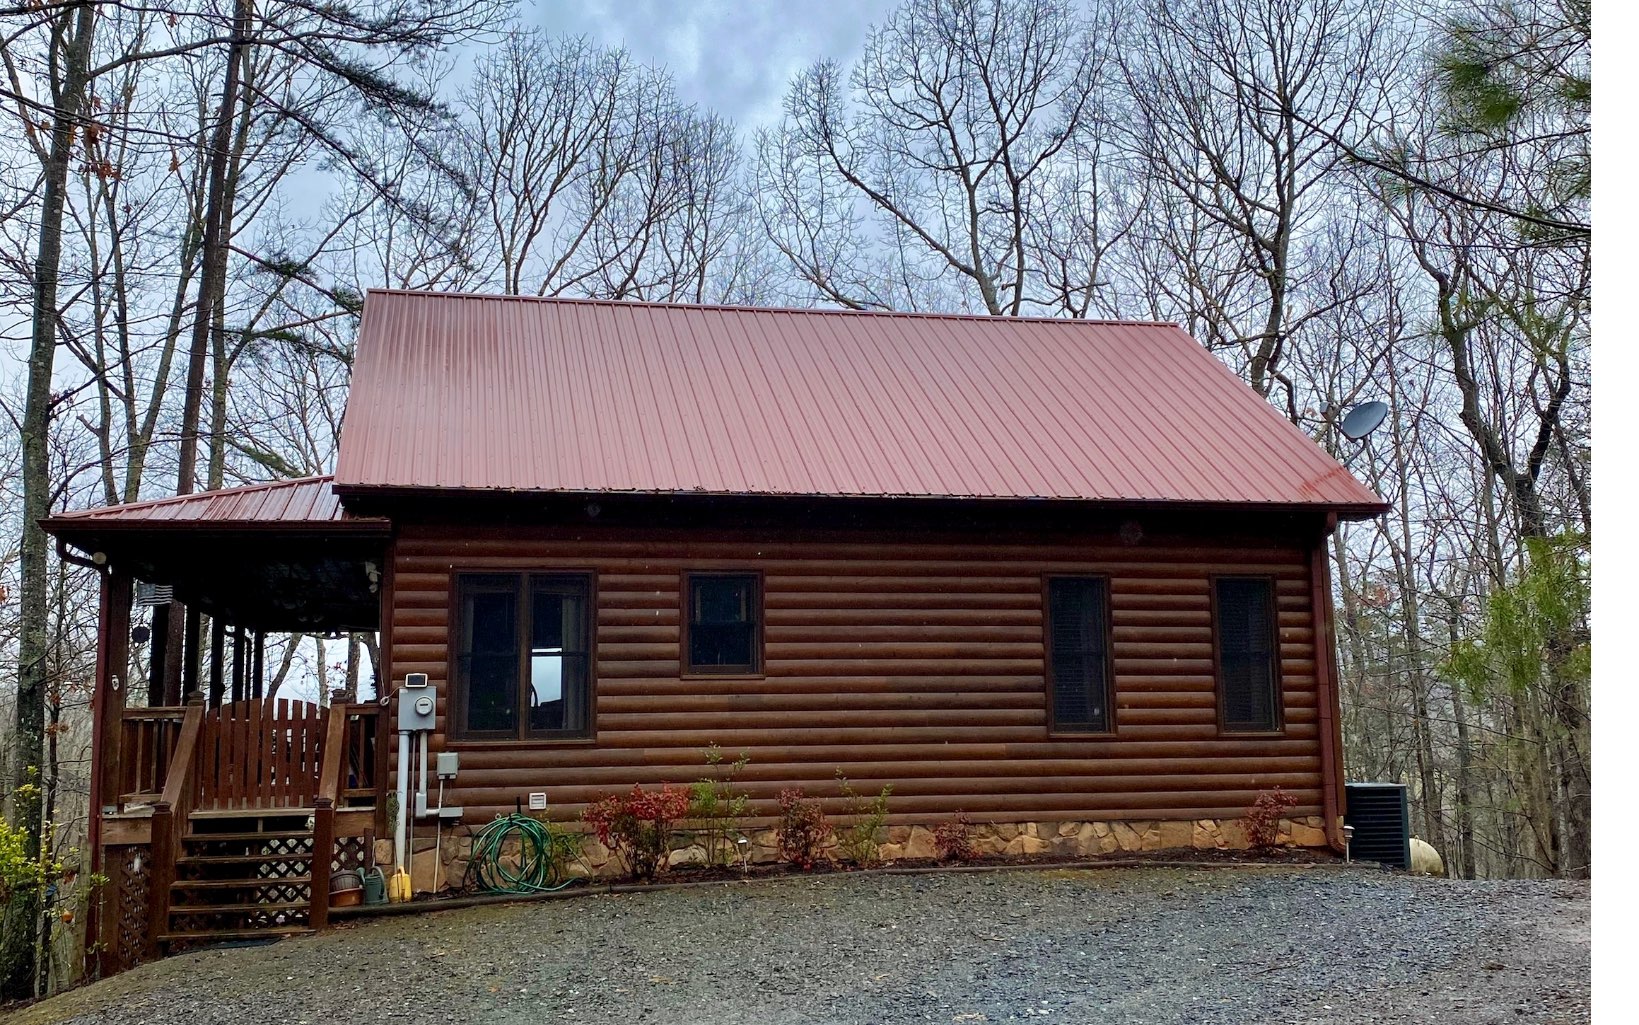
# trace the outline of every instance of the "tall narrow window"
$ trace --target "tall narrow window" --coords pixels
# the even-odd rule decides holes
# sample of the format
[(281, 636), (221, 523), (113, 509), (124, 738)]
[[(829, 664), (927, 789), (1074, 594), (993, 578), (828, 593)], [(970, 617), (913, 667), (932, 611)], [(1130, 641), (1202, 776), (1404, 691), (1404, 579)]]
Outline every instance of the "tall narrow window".
[(731, 675), (754, 675), (761, 671), (760, 590), (758, 578), (754, 575), (693, 574), (686, 580), (686, 607), (685, 671), (692, 674)]
[(1075, 578), (1061, 577), (1048, 580), (1048, 645), (1052, 725), (1053, 731), (1099, 733), (1112, 731), (1108, 649), (1108, 584), (1104, 578)]
[(461, 575), (457, 583), (459, 618), (453, 674), (454, 733), (472, 739), (547, 739), (587, 735), (590, 719), (588, 580), (585, 576), (534, 574)]
[(1225, 578), (1214, 580), (1214, 602), (1221, 728), (1226, 732), (1273, 732), (1280, 729), (1279, 682), (1272, 579), (1264, 578)]

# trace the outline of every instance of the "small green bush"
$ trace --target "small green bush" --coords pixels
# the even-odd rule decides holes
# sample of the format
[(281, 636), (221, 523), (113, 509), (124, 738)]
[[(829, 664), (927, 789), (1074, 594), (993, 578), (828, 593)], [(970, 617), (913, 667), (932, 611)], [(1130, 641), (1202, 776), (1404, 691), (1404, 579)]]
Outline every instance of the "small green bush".
[(744, 752), (724, 769), (717, 769), (724, 763), (720, 746), (713, 744), (704, 752), (708, 767), (719, 772), (718, 776), (703, 778), (690, 786), (688, 819), (705, 853), (708, 866), (725, 867), (734, 859), (737, 836), (743, 832), (742, 822), (746, 814), (748, 795), (733, 789), (734, 778), (748, 765), (749, 755)]
[(880, 857), (879, 837), (888, 817), (888, 803), (892, 787), (886, 784), (875, 797), (866, 797), (855, 790), (839, 768), (836, 774), (845, 803), (845, 812), (851, 823), (837, 836), (841, 861), (863, 867), (876, 864)]

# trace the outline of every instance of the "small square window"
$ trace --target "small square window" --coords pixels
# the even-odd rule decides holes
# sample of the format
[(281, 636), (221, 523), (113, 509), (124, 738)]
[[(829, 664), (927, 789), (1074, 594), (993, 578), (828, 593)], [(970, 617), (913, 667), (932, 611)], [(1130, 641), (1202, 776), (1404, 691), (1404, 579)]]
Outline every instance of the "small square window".
[(690, 674), (713, 675), (755, 675), (761, 671), (761, 592), (758, 577), (754, 575), (693, 574), (687, 578), (685, 591), (687, 603), (685, 622), (685, 671)]

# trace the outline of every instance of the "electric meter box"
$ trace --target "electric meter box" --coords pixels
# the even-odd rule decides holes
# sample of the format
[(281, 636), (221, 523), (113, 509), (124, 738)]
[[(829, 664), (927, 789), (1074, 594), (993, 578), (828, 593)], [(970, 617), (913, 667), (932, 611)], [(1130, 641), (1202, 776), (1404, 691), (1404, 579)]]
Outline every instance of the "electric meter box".
[(398, 692), (398, 730), (402, 732), (423, 731), (431, 732), (436, 726), (436, 691), (429, 686), (427, 674), (411, 673), (406, 676), (404, 684)]

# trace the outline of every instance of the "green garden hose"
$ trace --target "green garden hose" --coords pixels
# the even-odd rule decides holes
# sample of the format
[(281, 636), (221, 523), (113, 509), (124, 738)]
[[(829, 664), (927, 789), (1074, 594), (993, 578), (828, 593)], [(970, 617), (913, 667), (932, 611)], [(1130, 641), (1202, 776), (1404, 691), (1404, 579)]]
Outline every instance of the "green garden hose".
[(574, 882), (575, 878), (566, 878), (566, 870), (578, 853), (578, 837), (557, 831), (541, 819), (518, 813), (498, 817), (480, 830), (474, 838), (466, 876), (482, 893), (529, 894), (560, 890)]

